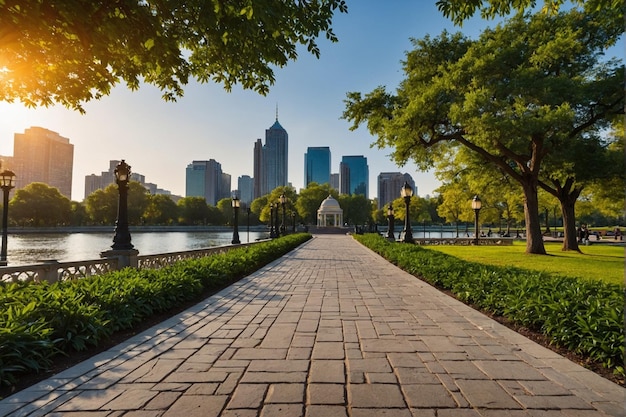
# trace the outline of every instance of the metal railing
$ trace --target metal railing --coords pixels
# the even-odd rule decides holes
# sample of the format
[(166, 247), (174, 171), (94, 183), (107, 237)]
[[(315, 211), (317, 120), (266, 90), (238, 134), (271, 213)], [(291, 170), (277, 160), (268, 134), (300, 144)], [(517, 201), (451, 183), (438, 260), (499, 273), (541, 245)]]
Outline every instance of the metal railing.
[[(17, 282), (21, 281), (30, 282), (47, 282), (51, 283), (59, 281), (75, 280), (120, 269), (130, 264), (119, 256), (109, 256), (98, 259), (66, 262), (59, 262), (55, 260), (48, 260), (35, 264), (0, 267), (0, 282)], [(252, 242), (243, 244), (222, 246), (193, 250), (150, 255), (134, 256), (130, 263), (134, 267), (141, 269), (157, 269), (187, 259), (196, 259), (221, 253), (237, 248), (255, 244), (260, 242)]]

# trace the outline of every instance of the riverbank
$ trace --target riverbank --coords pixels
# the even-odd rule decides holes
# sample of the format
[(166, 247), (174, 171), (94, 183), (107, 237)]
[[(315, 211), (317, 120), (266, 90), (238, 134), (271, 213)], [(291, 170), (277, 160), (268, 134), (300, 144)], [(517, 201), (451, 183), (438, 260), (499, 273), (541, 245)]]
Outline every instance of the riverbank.
[[(116, 230), (114, 225), (100, 225), (98, 226), (70, 226), (48, 227), (8, 227), (8, 234), (55, 234), (78, 233), (112, 233)], [(228, 232), (233, 230), (232, 226), (191, 226), (179, 225), (161, 226), (152, 225), (148, 226), (129, 226), (130, 233), (151, 233), (174, 232)], [(263, 231), (267, 230), (267, 225), (256, 225), (249, 228), (250, 231)], [(243, 225), (239, 225), (239, 232), (247, 231), (247, 226)]]

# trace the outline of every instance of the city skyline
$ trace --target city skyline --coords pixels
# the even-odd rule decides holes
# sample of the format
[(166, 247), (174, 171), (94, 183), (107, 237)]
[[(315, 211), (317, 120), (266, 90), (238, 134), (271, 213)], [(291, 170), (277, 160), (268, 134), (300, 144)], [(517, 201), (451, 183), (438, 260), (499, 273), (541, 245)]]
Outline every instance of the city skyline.
[[(433, 175), (420, 173), (413, 162), (400, 167), (390, 160), (391, 149), (380, 149), (370, 146), (375, 140), (364, 127), (350, 132), (350, 124), (341, 118), (347, 93), (351, 91), (369, 92), (381, 84), (394, 90), (404, 77), (401, 62), (412, 47), (410, 38), (422, 38), (427, 35), (438, 36), (444, 29), (476, 38), (482, 29), (495, 26), (497, 22), (473, 18), (457, 28), (438, 11), (434, 2), (413, 2), (409, 0), (396, 0), (385, 8), (373, 0), (350, 0), (348, 13), (336, 15), (332, 27), (340, 41), (334, 44), (320, 38), (321, 55), (319, 60), (310, 55), (305, 48), (298, 48), (298, 60), (275, 70), (276, 82), (266, 97), (236, 86), (229, 94), (221, 85), (190, 82), (185, 89), (185, 95), (175, 103), (162, 101), (158, 88), (142, 85), (135, 93), (123, 85), (112, 88), (111, 95), (85, 105), (86, 115), (57, 106), (31, 110), (18, 103), (0, 102), (3, 121), (0, 125), (0, 155), (13, 155), (13, 135), (33, 126), (44, 127), (70, 139), (75, 148), (72, 198), (79, 201), (84, 198), (84, 177), (108, 167), (108, 161), (125, 159), (137, 172), (141, 172), (154, 183), (176, 195), (185, 195), (185, 167), (193, 160), (214, 159), (222, 164), (223, 171), (231, 174), (234, 182), (242, 175), (253, 176), (253, 144), (273, 124), (277, 105), (281, 124), (289, 133), (289, 180), (297, 190), (304, 187), (303, 155), (308, 147), (330, 146), (334, 155), (364, 155), (370, 167), (369, 196), (376, 196), (376, 175), (381, 172), (407, 171), (414, 179), (421, 196), (431, 193), (440, 185)], [(338, 173), (338, 161), (334, 160), (331, 172)]]

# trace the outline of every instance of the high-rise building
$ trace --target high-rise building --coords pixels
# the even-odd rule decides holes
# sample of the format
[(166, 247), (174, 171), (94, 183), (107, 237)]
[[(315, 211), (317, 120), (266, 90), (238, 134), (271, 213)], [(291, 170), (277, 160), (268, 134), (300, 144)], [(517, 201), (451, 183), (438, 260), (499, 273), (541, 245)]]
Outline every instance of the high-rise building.
[(243, 175), (238, 178), (238, 196), (242, 202), (248, 207), (254, 199), (254, 192), (253, 194), (254, 187), (253, 178), (247, 175)]
[(261, 140), (257, 139), (254, 149), (254, 155), (255, 197), (259, 197), (267, 194), (277, 187), (288, 185), (288, 135), (286, 130), (281, 126), (277, 116), (275, 123), (268, 129), (266, 129), (265, 139), (265, 143), (261, 148)]
[[(92, 174), (85, 176), (85, 181), (84, 194), (85, 198), (97, 190), (104, 189), (111, 184), (115, 184), (115, 170), (120, 161), (121, 160), (109, 160), (109, 167), (108, 171), (102, 171), (100, 175)], [(169, 195), (173, 200), (177, 200), (180, 196), (173, 196), (170, 191), (159, 188), (156, 184), (146, 182), (144, 175), (136, 172), (131, 172), (130, 180), (138, 182), (142, 185), (153, 195), (160, 194)]]
[(330, 187), (336, 190), (339, 190), (340, 188), (340, 182), (339, 177), (340, 177), (339, 173), (331, 173), (330, 178)]
[(213, 159), (200, 161), (194, 161), (186, 167), (186, 197), (203, 197), (209, 205), (215, 206), (219, 200), (230, 196), (230, 174), (224, 175), (221, 168), (221, 164)]
[(258, 198), (262, 196), (263, 186), (263, 147), (261, 139), (257, 139), (254, 146), (253, 165), (253, 187), (254, 199)]
[(331, 151), (329, 147), (308, 147), (304, 157), (304, 166), (305, 170), (304, 175), (305, 182), (304, 183), (305, 189), (312, 181), (320, 185), (325, 184), (330, 184)]
[(389, 203), (400, 197), (400, 192), (405, 182), (408, 182), (414, 191), (414, 195), (417, 195), (417, 191), (413, 178), (407, 173), (403, 174), (399, 172), (383, 172), (378, 175), (378, 210), (384, 207)]
[(59, 189), (61, 194), (71, 199), (73, 165), (74, 145), (70, 144), (69, 139), (61, 136), (57, 133), (40, 127), (32, 127), (25, 130), (23, 134), (18, 133), (14, 134), (14, 154), (11, 165), (16, 174), (16, 189), (20, 189), (33, 182), (40, 182)]
[(351, 195), (362, 195), (368, 198), (369, 180), (369, 169), (366, 157), (361, 155), (359, 156), (343, 156), (340, 165), (340, 193)]

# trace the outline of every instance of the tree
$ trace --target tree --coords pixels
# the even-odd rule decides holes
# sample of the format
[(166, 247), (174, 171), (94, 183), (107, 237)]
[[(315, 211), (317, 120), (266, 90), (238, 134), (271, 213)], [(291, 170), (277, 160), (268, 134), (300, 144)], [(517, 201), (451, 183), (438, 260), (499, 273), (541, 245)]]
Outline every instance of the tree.
[(12, 221), (23, 226), (33, 226), (37, 227), (67, 225), (70, 223), (71, 215), (71, 203), (69, 199), (61, 194), (57, 188), (48, 186), (47, 184), (36, 182), (27, 185), (26, 187), (17, 190), (9, 203), (10, 210), (9, 211)]
[(71, 201), (71, 218), (70, 223), (74, 226), (82, 226), (88, 221), (89, 217), (87, 213), (86, 209), (84, 205), (80, 203), (75, 201)]
[[(480, 10), (482, 18), (488, 19), (492, 19), (497, 16), (505, 16), (515, 11), (519, 12), (523, 12), (535, 6), (538, 0), (437, 0), (436, 5), (446, 18), (450, 18), (455, 24), (460, 25), (466, 20), (474, 15), (476, 11)], [(607, 10), (614, 16), (616, 21), (623, 21), (623, 0), (570, 0), (570, 2), (583, 7), (588, 11), (595, 12)], [(555, 14), (567, 0), (543, 0), (542, 13)]]
[(82, 104), (109, 94), (112, 87), (122, 82), (135, 91), (142, 82), (158, 86), (166, 100), (173, 100), (183, 95), (183, 87), (192, 76), (204, 83), (211, 81), (223, 84), (228, 91), (237, 83), (265, 95), (274, 80), (273, 68), (280, 67), (297, 58), (297, 45), (305, 45), (308, 51), (317, 57), (321, 54), (315, 40), (322, 34), (332, 42), (338, 41), (330, 25), (335, 12), (347, 13), (345, 0), (315, 0), (286, 1), (278, 0), (232, 1), (210, 0), (132, 1), (84, 0), (51, 2), (42, 0), (24, 1), (8, 0), (0, 2), (0, 100), (11, 102), (17, 99), (31, 107), (58, 103), (84, 113)]
[(159, 194), (154, 195), (150, 195), (148, 199), (148, 203), (143, 216), (144, 221), (148, 224), (161, 225), (169, 225), (177, 221), (178, 217), (178, 207), (174, 201), (167, 195)]
[(402, 166), (411, 157), (421, 168), (432, 167), (436, 161), (453, 160), (459, 147), (471, 150), (486, 163), (496, 167), (523, 187), (527, 253), (545, 254), (539, 221), (537, 191), (539, 186), (559, 196), (556, 186), (539, 180), (552, 177), (560, 180), (559, 172), (569, 163), (557, 154), (577, 144), (584, 145), (588, 132), (603, 128), (615, 114), (623, 114), (624, 98), (622, 89), (623, 67), (615, 60), (599, 62), (604, 46), (618, 38), (621, 32), (611, 31), (595, 23), (595, 16), (573, 11), (556, 15), (516, 16), (505, 24), (483, 32), (478, 40), (472, 41), (460, 34), (450, 35), (446, 32), (434, 39), (428, 37), (413, 41), (415, 49), (408, 53), (404, 66), (407, 77), (398, 88), (396, 95), (388, 94), (382, 86), (363, 97), (357, 92), (348, 93), (344, 118), (353, 121), (353, 130), (366, 121), (370, 132), (377, 136), (377, 147), (392, 147), (394, 160)]
[(338, 195), (338, 201), (343, 211), (343, 217), (344, 223), (355, 225), (363, 225), (369, 222), (373, 222), (372, 215), (372, 205), (370, 200), (366, 199), (364, 195), (360, 194), (354, 194), (350, 195), (344, 194)]
[(295, 206), (299, 216), (303, 223), (308, 224), (317, 224), (317, 212), (323, 200), (325, 200), (329, 195), (338, 200), (338, 192), (330, 187), (328, 183), (320, 185), (312, 181), (305, 189), (301, 190)]
[(112, 184), (105, 189), (99, 189), (93, 192), (86, 197), (84, 202), (86, 211), (91, 221), (96, 224), (107, 225), (114, 224), (117, 214), (118, 195), (116, 185)]
[(185, 197), (176, 202), (179, 210), (179, 221), (184, 224), (189, 225), (205, 225), (209, 216), (209, 209), (205, 199), (202, 197)]
[[(117, 214), (119, 199), (119, 190), (117, 184), (113, 183), (108, 185), (105, 189), (99, 189), (88, 195), (85, 201), (86, 210), (91, 220), (97, 224), (105, 224), (110, 225), (114, 224), (117, 218)], [(142, 223), (143, 216), (148, 204), (148, 190), (136, 181), (128, 181), (127, 209), (128, 213), (128, 223), (131, 225), (138, 225)]]

